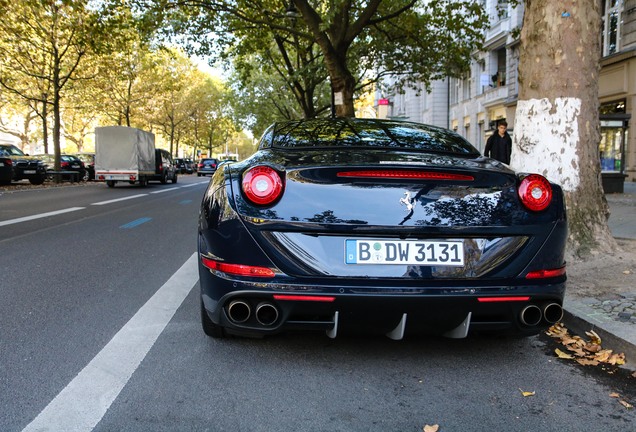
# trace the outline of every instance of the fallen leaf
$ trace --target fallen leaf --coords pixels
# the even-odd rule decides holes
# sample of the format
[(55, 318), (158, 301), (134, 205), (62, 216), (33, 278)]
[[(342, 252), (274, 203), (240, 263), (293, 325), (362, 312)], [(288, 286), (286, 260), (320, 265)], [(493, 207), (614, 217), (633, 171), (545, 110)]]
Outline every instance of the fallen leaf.
[(595, 360), (585, 359), (587, 358), (582, 358), (576, 360), (578, 363), (584, 366), (596, 366), (600, 363), (599, 362)]
[(532, 392), (526, 391), (521, 390), (523, 389), (519, 389), (524, 397), (534, 396), (537, 393), (533, 391)]
[(612, 350), (602, 350), (597, 353), (594, 357), (594, 359), (600, 362), (607, 362), (607, 361), (610, 357), (612, 353)]
[(436, 425), (425, 425), (423, 429), (423, 432), (438, 432), (439, 430), (439, 425), (435, 424)]
[(585, 348), (588, 352), (595, 353), (599, 352), (601, 350), (601, 346), (597, 344), (589, 344), (585, 346)]
[(593, 344), (601, 345), (601, 339), (599, 335), (595, 332), (592, 330), (588, 332), (585, 332), (587, 336), (589, 336)]
[(627, 275), (631, 274), (631, 271), (630, 270), (626, 270), (622, 272), (624, 273), (623, 274)]
[(557, 354), (558, 358), (565, 359), (573, 359), (574, 357), (562, 351), (557, 348), (556, 350), (555, 348), (555, 353)]
[(636, 378), (636, 373), (635, 371), (632, 375), (632, 377)]
[(627, 402), (623, 400), (619, 400), (619, 404), (620, 402), (624, 407), (628, 409), (632, 409), (633, 407), (633, 405), (632, 405)]
[(612, 365), (621, 365), (625, 364), (625, 357), (623, 353), (619, 354), (613, 354), (606, 362)]
[(614, 398), (620, 398), (620, 394), (616, 393), (617, 392), (613, 392), (609, 394), (609, 397)]

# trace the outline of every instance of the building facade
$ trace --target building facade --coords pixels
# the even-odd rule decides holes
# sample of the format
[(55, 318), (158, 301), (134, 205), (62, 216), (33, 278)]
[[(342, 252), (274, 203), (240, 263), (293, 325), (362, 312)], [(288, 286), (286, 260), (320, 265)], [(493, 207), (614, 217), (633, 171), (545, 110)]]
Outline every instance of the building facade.
[[(483, 151), (487, 139), (496, 129), (499, 122), (506, 121), (512, 135), (519, 89), (518, 78), (519, 52), (520, 42), (517, 36), (523, 20), (523, 4), (513, 7), (504, 0), (485, 0), (484, 4), (491, 24), (485, 35), (484, 50), (475, 54), (470, 72), (460, 79), (452, 78), (434, 83), (428, 91), (407, 90), (399, 94), (379, 95), (387, 104), (383, 110), (378, 110), (378, 116), (423, 122), (453, 129)], [(622, 180), (636, 181), (636, 133), (629, 132), (633, 112), (636, 107), (636, 0), (603, 0), (602, 4), (603, 24), (602, 35), (603, 47), (599, 85), (600, 116), (602, 137), (599, 148), (605, 192), (622, 192)]]

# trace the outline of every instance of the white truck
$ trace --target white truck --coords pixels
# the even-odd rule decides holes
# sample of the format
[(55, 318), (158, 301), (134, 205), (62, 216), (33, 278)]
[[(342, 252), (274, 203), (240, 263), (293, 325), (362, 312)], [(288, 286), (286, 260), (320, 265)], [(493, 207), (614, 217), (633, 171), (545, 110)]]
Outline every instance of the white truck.
[(105, 127), (96, 127), (95, 132), (95, 180), (100, 181), (105, 181), (109, 187), (114, 187), (117, 182), (127, 182), (131, 184), (137, 183), (142, 186), (146, 186), (148, 182), (155, 174), (156, 167), (155, 162), (155, 139), (154, 134), (139, 129), (120, 126), (109, 126)]

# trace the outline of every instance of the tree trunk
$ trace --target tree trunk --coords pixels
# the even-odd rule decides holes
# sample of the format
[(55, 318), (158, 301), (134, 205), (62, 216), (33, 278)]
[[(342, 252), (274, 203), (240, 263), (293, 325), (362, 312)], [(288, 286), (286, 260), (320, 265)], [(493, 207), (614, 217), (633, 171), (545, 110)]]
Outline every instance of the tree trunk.
[(334, 105), (333, 109), (336, 117), (355, 117), (354, 100), (355, 79), (351, 73), (346, 68), (342, 71), (343, 68), (339, 68), (340, 72), (334, 74), (330, 71), (332, 91), (332, 101)]
[(44, 153), (48, 155), (48, 123), (47, 125), (48, 109), (47, 111), (48, 101), (45, 94), (43, 98), (42, 111), (42, 125), (43, 139)]
[(607, 224), (609, 210), (602, 188), (598, 147), (600, 136), (598, 84), (601, 47), (599, 33), (601, 27), (600, 4), (597, 0), (565, 0), (557, 2), (550, 0), (527, 0), (521, 36), (519, 75), (520, 89), (514, 124), (514, 134), (511, 166), (520, 171), (540, 173), (563, 187), (566, 198), (569, 225), (568, 256), (582, 258), (592, 252), (610, 252), (617, 247)]

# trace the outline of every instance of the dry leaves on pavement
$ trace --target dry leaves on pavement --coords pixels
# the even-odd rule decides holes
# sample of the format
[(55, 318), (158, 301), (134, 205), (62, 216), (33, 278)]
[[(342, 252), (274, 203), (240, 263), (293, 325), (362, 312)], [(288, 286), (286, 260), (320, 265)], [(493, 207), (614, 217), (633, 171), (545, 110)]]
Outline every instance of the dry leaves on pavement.
[(437, 424), (433, 425), (425, 425), (423, 429), (423, 432), (438, 432), (439, 430), (439, 425)]
[(564, 359), (574, 359), (580, 364), (586, 366), (595, 366), (600, 364), (619, 365), (625, 364), (625, 355), (622, 353), (615, 353), (611, 350), (602, 348), (601, 339), (597, 333), (593, 331), (586, 332), (587, 340), (575, 335), (570, 335), (567, 329), (562, 323), (557, 323), (548, 329), (546, 333), (549, 336), (560, 341), (568, 353), (556, 348), (555, 352), (558, 357)]
[(618, 402), (626, 408), (629, 409), (633, 408), (633, 405), (622, 399), (621, 398), (620, 394), (613, 392), (615, 393), (610, 393), (609, 397), (619, 399), (619, 401)]

